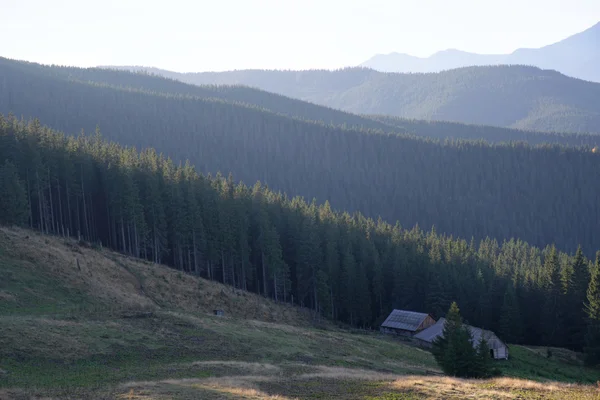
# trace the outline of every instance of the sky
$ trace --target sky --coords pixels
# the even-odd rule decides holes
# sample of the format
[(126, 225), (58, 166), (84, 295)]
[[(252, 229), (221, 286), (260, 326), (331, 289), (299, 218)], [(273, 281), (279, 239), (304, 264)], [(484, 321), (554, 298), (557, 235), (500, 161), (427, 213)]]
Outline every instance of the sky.
[(376, 54), (398, 52), (424, 57), (449, 48), (488, 54), (509, 53), (520, 47), (539, 47), (553, 43), (590, 27), (600, 21), (600, 0), (305, 0), (55, 0), (0, 0), (0, 56), (48, 64), (74, 65), (83, 67), (103, 65), (143, 65), (183, 72), (216, 71), (253, 68), (268, 69), (333, 69), (360, 64)]

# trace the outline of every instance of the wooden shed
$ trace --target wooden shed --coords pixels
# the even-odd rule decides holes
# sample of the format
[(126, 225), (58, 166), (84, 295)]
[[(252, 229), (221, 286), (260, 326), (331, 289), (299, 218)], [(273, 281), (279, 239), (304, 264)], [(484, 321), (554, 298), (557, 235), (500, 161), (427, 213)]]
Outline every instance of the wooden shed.
[(411, 336), (418, 332), (435, 324), (435, 319), (429, 314), (421, 313), (412, 311), (400, 310), (394, 309), (380, 327), (380, 331), (383, 333), (407, 336)]
[[(490, 357), (494, 359), (508, 359), (508, 346), (497, 337), (492, 331), (486, 330), (468, 325), (465, 325), (470, 331), (473, 338), (472, 346), (477, 347), (481, 341), (482, 336), (486, 340), (490, 349)], [(440, 318), (435, 324), (423, 330), (414, 336), (423, 346), (430, 347), (436, 338), (442, 336), (445, 322), (445, 318)]]

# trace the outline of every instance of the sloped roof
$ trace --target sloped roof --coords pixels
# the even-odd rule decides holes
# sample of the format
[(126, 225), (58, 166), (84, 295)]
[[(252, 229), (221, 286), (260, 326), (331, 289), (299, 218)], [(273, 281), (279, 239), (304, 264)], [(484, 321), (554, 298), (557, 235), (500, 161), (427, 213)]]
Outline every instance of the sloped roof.
[(429, 314), (415, 312), (411, 311), (400, 310), (394, 309), (383, 323), (381, 327), (389, 328), (398, 329), (415, 332), (418, 328), (428, 315)]
[[(492, 331), (486, 330), (468, 325), (464, 324), (471, 332), (473, 339), (473, 344), (478, 344), (481, 340), (482, 335), (486, 340), (491, 348), (497, 348), (497, 344), (505, 345)], [(414, 336), (416, 338), (430, 343), (434, 341), (438, 336), (442, 336), (445, 322), (445, 318), (440, 318), (435, 324), (423, 330)]]

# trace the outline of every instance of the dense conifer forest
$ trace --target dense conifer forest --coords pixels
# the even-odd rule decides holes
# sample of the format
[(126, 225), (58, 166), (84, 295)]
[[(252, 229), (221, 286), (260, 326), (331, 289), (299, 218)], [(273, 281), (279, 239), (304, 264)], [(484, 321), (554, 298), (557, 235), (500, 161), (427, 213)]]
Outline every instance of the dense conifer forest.
[[(316, 315), (323, 315), (358, 326), (376, 327), (393, 307), (443, 314), (453, 300), (460, 304), (463, 317), (471, 324), (493, 329), (509, 342), (594, 349), (598, 342), (591, 333), (584, 339), (589, 316), (592, 322), (600, 320), (597, 299), (600, 259), (592, 264), (579, 249), (575, 254), (563, 253), (552, 245), (541, 249), (515, 239), (502, 242), (487, 238), (479, 241), (438, 234), (434, 229), (424, 230), (367, 218), (359, 213), (335, 212), (328, 203), (307, 202), (299, 197), (290, 198), (259, 183), (250, 187), (223, 176), (210, 177), (197, 173), (189, 163), (179, 165), (151, 149), (139, 151), (102, 140), (99, 131), (92, 135), (67, 136), (40, 125), (38, 120), (23, 122), (9, 116), (0, 118), (0, 183), (3, 189), (10, 187), (10, 196), (0, 196), (0, 223), (28, 226), (48, 234), (80, 237), (82, 241), (111, 248), (131, 256), (168, 264), (177, 269), (258, 293), (282, 302), (291, 302), (314, 310)], [(569, 156), (569, 151), (543, 148), (560, 156)]]
[[(48, 69), (41, 73), (31, 73), (19, 68), (5, 68), (0, 79), (0, 110), (13, 111), (18, 115), (38, 116), (43, 123), (75, 135), (83, 128), (89, 134), (99, 125), (106, 139), (138, 148), (152, 147), (179, 162), (187, 159), (202, 173), (230, 173), (244, 182), (262, 181), (275, 190), (323, 202), (327, 200), (337, 209), (360, 212), (369, 217), (401, 222), (406, 226), (436, 227), (439, 232), (479, 240), (488, 236), (500, 241), (517, 237), (539, 247), (554, 244), (571, 253), (581, 244), (585, 254), (591, 257), (600, 244), (596, 229), (600, 214), (598, 186), (600, 156), (589, 147), (572, 148), (549, 145), (534, 147), (523, 144), (491, 145), (483, 142), (437, 141), (375, 131), (356, 130), (288, 117), (264, 110), (218, 100), (153, 92), (48, 77)], [(49, 69), (59, 75), (60, 69)]]
[[(600, 144), (600, 135), (551, 132), (540, 132), (481, 125), (472, 125), (440, 121), (428, 121), (378, 115), (361, 116), (349, 113), (245, 86), (211, 85), (199, 85), (186, 84), (175, 79), (165, 78), (155, 72), (142, 71), (135, 73), (118, 69), (82, 68), (55, 66), (49, 67), (38, 64), (4, 59), (0, 57), (0, 74), (12, 79), (15, 74), (31, 74), (59, 79), (124, 88), (136, 89), (141, 91), (207, 99), (217, 99), (308, 121), (315, 121), (338, 126), (376, 130), (388, 133), (398, 133), (440, 139), (458, 139), (481, 140), (496, 143), (522, 141), (532, 144), (552, 143), (576, 146), (595, 146)], [(6, 87), (7, 92), (12, 87)]]
[[(349, 68), (333, 71), (319, 70), (305, 71), (247, 70), (182, 74), (153, 69), (151, 71), (194, 84), (242, 84), (331, 107), (362, 114), (379, 114), (418, 119), (439, 120), (557, 132), (599, 133), (600, 115), (597, 105), (600, 101), (600, 84), (568, 77), (555, 71), (519, 65), (466, 67), (435, 73), (420, 73), (406, 74), (378, 72), (367, 68)], [(142, 70), (146, 68), (123, 67), (127, 69)]]

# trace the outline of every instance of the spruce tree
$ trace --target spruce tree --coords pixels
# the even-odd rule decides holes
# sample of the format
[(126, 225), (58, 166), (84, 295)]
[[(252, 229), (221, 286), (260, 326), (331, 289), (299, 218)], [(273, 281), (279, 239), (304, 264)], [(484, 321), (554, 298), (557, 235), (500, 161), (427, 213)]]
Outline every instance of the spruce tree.
[(543, 340), (546, 345), (555, 346), (560, 345), (563, 338), (564, 323), (561, 308), (560, 310), (561, 291), (560, 268), (556, 249), (553, 245), (544, 259), (544, 268), (547, 275), (546, 292), (545, 301), (542, 318)]
[(482, 378), (486, 378), (492, 376), (492, 368), (490, 355), (489, 351), (490, 351), (489, 345), (486, 339), (482, 336), (478, 344), (476, 352), (476, 356), (475, 365), (473, 369), (476, 377)]
[(584, 338), (587, 326), (584, 306), (586, 299), (586, 292), (590, 278), (589, 264), (583, 255), (581, 247), (579, 246), (572, 262), (571, 262), (573, 274), (571, 284), (571, 288), (567, 296), (565, 307), (565, 315), (569, 315), (569, 320), (567, 326), (569, 335), (569, 339), (567, 345), (571, 348), (577, 350), (581, 350), (584, 343)]
[(23, 225), (27, 222), (28, 212), (28, 206), (27, 195), (22, 182), (19, 178), (18, 171), (16, 167), (10, 161), (6, 160), (4, 165), (0, 166), (0, 224), (11, 225)]
[(460, 377), (477, 377), (479, 372), (475, 370), (477, 366), (477, 354), (472, 344), (472, 336), (468, 328), (463, 323), (457, 303), (453, 301), (446, 316), (442, 335), (434, 340), (432, 352), (436, 360), (444, 372), (448, 375)]
[(522, 323), (518, 300), (514, 287), (512, 283), (507, 286), (501, 310), (499, 325), (499, 335), (506, 341), (512, 343), (519, 343), (522, 339)]
[(596, 261), (594, 265), (591, 269), (591, 275), (587, 292), (587, 300), (585, 306), (585, 310), (588, 317), (588, 325), (585, 340), (584, 352), (585, 354), (585, 363), (590, 366), (596, 366), (600, 364), (600, 250), (596, 255)]

